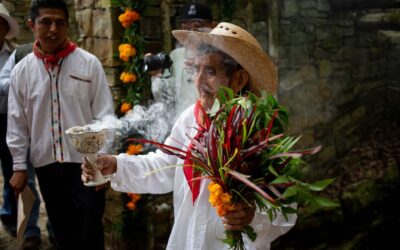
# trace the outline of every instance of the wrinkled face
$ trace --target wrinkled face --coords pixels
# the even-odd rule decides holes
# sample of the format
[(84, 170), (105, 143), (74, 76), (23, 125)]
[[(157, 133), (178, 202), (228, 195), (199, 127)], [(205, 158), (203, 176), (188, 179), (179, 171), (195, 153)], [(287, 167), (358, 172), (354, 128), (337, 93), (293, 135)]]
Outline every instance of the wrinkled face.
[(216, 97), (217, 92), (220, 86), (230, 87), (231, 78), (226, 75), (226, 71), (224, 66), (222, 63), (222, 56), (217, 53), (210, 53), (198, 56), (194, 60), (194, 80), (199, 93), (199, 99), (206, 110), (211, 108), (213, 104)]
[(0, 46), (3, 42), (5, 37), (9, 31), (10, 28), (7, 21), (5, 19), (0, 17)]
[(45, 53), (52, 53), (56, 51), (63, 43), (67, 37), (68, 27), (68, 22), (65, 15), (64, 11), (60, 9), (50, 8), (40, 8), (38, 17), (33, 21), (29, 19), (28, 23), (33, 32), (35, 36), (39, 41), (40, 45), (42, 49)]

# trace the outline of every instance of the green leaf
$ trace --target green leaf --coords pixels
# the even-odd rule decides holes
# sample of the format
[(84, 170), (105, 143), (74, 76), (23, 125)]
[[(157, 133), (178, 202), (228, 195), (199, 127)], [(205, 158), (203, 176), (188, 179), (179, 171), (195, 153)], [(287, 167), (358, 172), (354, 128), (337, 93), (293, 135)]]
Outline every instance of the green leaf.
[(325, 180), (318, 181), (308, 185), (308, 188), (313, 191), (322, 191), (324, 189), (334, 181), (334, 179), (323, 179)]
[(257, 237), (257, 233), (254, 230), (250, 225), (246, 225), (244, 229), (245, 234), (247, 234), (250, 239), (254, 242), (255, 241)]
[(291, 182), (290, 181), (286, 176), (278, 176), (276, 179), (271, 182), (271, 184), (279, 184)]
[(287, 214), (293, 214), (297, 213), (297, 209), (293, 208), (289, 206), (282, 206), (282, 213)]
[(296, 196), (298, 193), (298, 188), (296, 186), (292, 186), (287, 188), (286, 189), (284, 193), (283, 192), (283, 197), (286, 198)]
[(314, 197), (314, 201), (320, 206), (325, 207), (337, 207), (341, 205), (327, 198), (323, 197)]

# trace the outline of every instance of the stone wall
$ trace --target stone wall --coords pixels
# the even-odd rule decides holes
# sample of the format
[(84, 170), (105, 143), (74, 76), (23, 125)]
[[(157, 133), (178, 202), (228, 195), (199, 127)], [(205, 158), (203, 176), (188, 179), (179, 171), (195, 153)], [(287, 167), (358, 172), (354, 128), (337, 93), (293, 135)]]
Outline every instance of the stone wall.
[(307, 146), (322, 144), (323, 150), (317, 157), (318, 166), (330, 162), (343, 154), (381, 120), (384, 116), (385, 107), (389, 105), (392, 109), (389, 113), (394, 113), (394, 101), (399, 94), (398, 88), (399, 84), (398, 77), (388, 65), (398, 65), (398, 56), (391, 52), (396, 49), (396, 38), (399, 33), (393, 30), (389, 35), (385, 32), (379, 32), (383, 22), (381, 18), (374, 18), (374, 25), (367, 25), (372, 15), (380, 14), (386, 15), (394, 9), (385, 9), (383, 4), (380, 10), (351, 8), (350, 2), (346, 0), (344, 6), (339, 4), (332, 6), (328, 0), (287, 0), (280, 1), (279, 12), (280, 16), (279, 25), (279, 70), (280, 84), (279, 95), (280, 101), (290, 110), (290, 133), (303, 134), (302, 143)]

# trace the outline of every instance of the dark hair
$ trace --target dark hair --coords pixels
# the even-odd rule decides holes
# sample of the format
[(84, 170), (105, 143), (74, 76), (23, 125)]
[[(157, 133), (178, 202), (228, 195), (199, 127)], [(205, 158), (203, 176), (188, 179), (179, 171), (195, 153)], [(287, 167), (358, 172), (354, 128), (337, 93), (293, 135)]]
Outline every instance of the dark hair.
[(209, 44), (203, 43), (202, 43), (197, 46), (197, 54), (198, 56), (207, 54), (212, 53), (216, 53), (220, 55), (221, 55), (222, 59), (221, 61), (225, 69), (225, 74), (229, 77), (231, 77), (234, 72), (242, 68), (242, 66), (238, 63), (230, 56), (224, 52), (217, 48)]
[(69, 18), (69, 16), (68, 9), (66, 3), (62, 0), (32, 0), (31, 6), (30, 9), (30, 13), (29, 17), (33, 22), (39, 15), (39, 9), (42, 8), (50, 8), (59, 9), (63, 11), (64, 11), (67, 22)]

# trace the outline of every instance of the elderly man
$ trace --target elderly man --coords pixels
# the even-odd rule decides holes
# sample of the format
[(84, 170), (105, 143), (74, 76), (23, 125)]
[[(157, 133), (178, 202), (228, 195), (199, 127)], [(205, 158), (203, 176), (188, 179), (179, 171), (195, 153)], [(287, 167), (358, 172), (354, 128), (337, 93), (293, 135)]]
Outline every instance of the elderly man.
[(13, 165), (14, 173), (10, 182), (16, 193), (22, 192), (25, 187), (27, 179), (26, 154), (30, 148), (30, 159), (35, 169), (40, 188), (59, 249), (104, 249), (104, 235), (102, 221), (105, 202), (105, 191), (95, 192), (94, 187), (85, 187), (81, 181), (80, 176), (81, 156), (68, 141), (64, 131), (70, 127), (84, 125), (113, 112), (112, 98), (102, 66), (98, 59), (93, 55), (79, 48), (72, 42), (67, 39), (68, 27), (68, 10), (65, 2), (61, 0), (41, 0), (32, 2), (28, 24), (35, 36), (36, 40), (33, 46), (33, 52), (24, 57), (15, 67), (11, 73), (8, 103), (8, 121), (7, 142), (13, 157)]
[[(281, 214), (271, 223), (265, 214), (260, 214), (252, 207), (242, 204), (235, 206), (234, 210), (220, 219), (208, 201), (209, 194), (207, 188), (210, 180), (202, 179), (198, 193), (192, 193), (184, 174), (184, 169), (179, 167), (173, 168), (162, 168), (167, 166), (183, 165), (184, 160), (159, 150), (154, 153), (150, 153), (146, 155), (132, 156), (122, 154), (115, 156), (103, 156), (96, 161), (96, 166), (100, 167), (102, 174), (112, 174), (111, 183), (114, 189), (123, 192), (146, 193), (165, 193), (173, 191), (173, 197), (175, 222), (169, 240), (167, 249), (225, 249), (229, 248), (220, 239), (224, 238), (224, 230), (242, 230), (245, 226), (250, 224), (255, 230), (258, 236), (254, 243), (244, 235), (245, 249), (269, 249), (272, 241), (289, 230), (294, 224), (296, 220), (296, 215), (289, 215), (287, 221)], [(248, 32), (237, 26), (229, 23), (221, 23), (209, 33), (179, 30), (173, 31), (173, 35), (186, 46), (194, 45), (197, 50), (194, 62), (194, 79), (199, 95), (198, 101), (183, 112), (176, 122), (165, 144), (185, 150), (190, 150), (190, 137), (194, 137), (202, 119), (198, 115), (199, 108), (210, 109), (215, 101), (216, 94), (220, 86), (225, 86), (234, 90), (238, 95), (242, 91), (249, 91), (258, 94), (262, 89), (274, 94), (277, 88), (276, 72), (275, 67), (269, 58), (263, 51), (259, 43)], [(89, 163), (85, 162), (82, 166), (83, 171), (82, 180), (87, 181), (94, 176)], [(145, 174), (154, 171), (152, 175)]]

